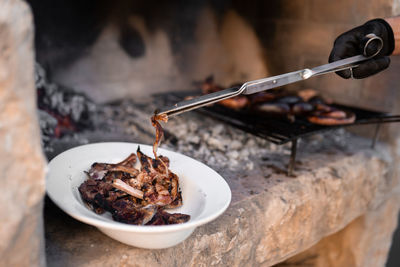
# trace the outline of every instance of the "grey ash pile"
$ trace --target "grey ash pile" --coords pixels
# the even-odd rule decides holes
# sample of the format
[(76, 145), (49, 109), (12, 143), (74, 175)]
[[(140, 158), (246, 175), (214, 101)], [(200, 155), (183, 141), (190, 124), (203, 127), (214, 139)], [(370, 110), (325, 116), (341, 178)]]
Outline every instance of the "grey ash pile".
[(52, 138), (59, 138), (67, 135), (71, 135), (83, 129), (92, 128), (96, 122), (96, 105), (84, 95), (54, 83), (49, 80), (44, 69), (38, 64), (35, 65), (35, 84), (37, 91), (38, 111), (43, 144), (46, 150)]
[[(258, 161), (268, 153), (275, 152), (289, 155), (290, 151), (288, 144), (279, 146), (265, 140), (218, 122), (212, 119), (196, 114), (185, 114), (173, 118), (165, 125), (166, 135), (166, 141), (163, 146), (171, 150), (177, 151), (197, 159), (217, 169), (242, 170), (252, 170), (254, 167), (254, 161)], [(173, 136), (168, 134), (173, 132)]]

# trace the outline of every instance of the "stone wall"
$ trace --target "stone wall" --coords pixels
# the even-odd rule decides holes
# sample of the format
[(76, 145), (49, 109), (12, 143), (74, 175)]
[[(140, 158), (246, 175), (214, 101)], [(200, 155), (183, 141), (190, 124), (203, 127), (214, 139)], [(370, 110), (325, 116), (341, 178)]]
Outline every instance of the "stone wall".
[(399, 205), (400, 196), (396, 194), (383, 203), (375, 210), (373, 210), (359, 217), (353, 221), (343, 229), (333, 235), (326, 237), (306, 251), (294, 256), (283, 263), (276, 265), (275, 267), (305, 266), (322, 267), (334, 267), (341, 266), (366, 267), (385, 266), (386, 259), (391, 243), (391, 236), (397, 224), (397, 214), (400, 204)]
[[(151, 93), (163, 91), (193, 89), (192, 81), (199, 81), (211, 74), (216, 75), (216, 81), (227, 87), (232, 83), (314, 66), (326, 63), (334, 40), (341, 33), (376, 17), (384, 17), (400, 14), (400, 0), (339, 0), (335, 1), (315, 0), (270, 0), (234, 1), (222, 1), (224, 12), (218, 12), (215, 7), (209, 8), (199, 5), (197, 21), (193, 23), (193, 39), (188, 40), (179, 32), (158, 31), (150, 32), (141, 14), (129, 17), (129, 26), (140, 32), (147, 51), (141, 57), (131, 58), (118, 46), (116, 29), (110, 26), (103, 30), (96, 41), (86, 52), (84, 56), (68, 67), (54, 71), (54, 78), (60, 83), (85, 92), (99, 102), (103, 102), (128, 95), (138, 98), (147, 96)], [(392, 68), (370, 79), (347, 81), (333, 75), (326, 75), (293, 85), (289, 88), (313, 88), (323, 91), (324, 95), (332, 98), (339, 102), (388, 111), (397, 111), (396, 104), (398, 97), (395, 80), (400, 64), (400, 60), (393, 56)], [(185, 40), (177, 53), (171, 45), (173, 39)], [(171, 4), (171, 9), (177, 9), (176, 5)], [(172, 18), (167, 23), (175, 23)], [(104, 22), (107, 26), (111, 22)]]
[[(275, 0), (273, 1), (261, 1), (259, 9), (261, 14), (253, 15), (253, 22), (265, 48), (265, 58), (271, 73), (278, 74), (307, 67), (311, 67), (327, 63), (331, 48), (336, 37), (340, 34), (371, 19), (378, 17), (386, 17), (394, 15), (400, 12), (394, 3), (398, 4), (399, 0), (358, 0), (352, 1), (342, 0), (334, 1), (312, 0)], [(392, 111), (398, 96), (395, 84), (395, 78), (400, 68), (400, 60), (393, 56), (393, 63), (390, 69), (375, 77), (362, 80), (345, 80), (333, 75), (326, 75), (311, 79), (303, 83), (294, 84), (291, 88), (314, 88), (324, 92), (324, 94), (344, 103), (354, 104), (356, 98), (358, 105), (367, 107)], [(396, 99), (387, 96), (395, 96)]]
[(36, 114), (36, 92), (34, 88), (34, 75), (33, 34), (32, 17), (29, 7), (23, 2), (19, 0), (2, 0), (0, 4), (0, 168), (2, 173), (1, 180), (2, 195), (0, 193), (0, 266), (45, 266), (43, 239), (42, 204), (44, 193), (44, 178), (45, 162), (42, 152), (40, 143), (38, 122)]

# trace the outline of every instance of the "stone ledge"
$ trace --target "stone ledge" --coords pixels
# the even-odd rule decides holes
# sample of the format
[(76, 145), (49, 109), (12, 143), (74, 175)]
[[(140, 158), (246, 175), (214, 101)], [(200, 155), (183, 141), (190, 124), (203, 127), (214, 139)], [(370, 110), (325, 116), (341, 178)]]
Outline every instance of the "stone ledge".
[(311, 248), (295, 256), (276, 266), (302, 266), (325, 267), (350, 266), (370, 267), (383, 266), (387, 263), (387, 255), (390, 248), (393, 232), (397, 224), (397, 216), (400, 204), (400, 194), (396, 194), (387, 200), (374, 210), (370, 211), (354, 220), (342, 230), (329, 236), (324, 238)]
[[(397, 178), (392, 174), (389, 148), (381, 144), (376, 151), (368, 149), (369, 141), (351, 136), (350, 145), (345, 151), (311, 153), (301, 155), (301, 165), (298, 169), (296, 178), (287, 177), (282, 174), (275, 174), (268, 178), (256, 172), (252, 175), (242, 178), (222, 173), (231, 186), (233, 194), (232, 204), (224, 214), (216, 220), (204, 226), (197, 228), (191, 237), (176, 247), (162, 250), (145, 250), (127, 246), (107, 237), (94, 228), (75, 221), (50, 204), (47, 205), (46, 214), (47, 259), (50, 266), (117, 266), (254, 266), (258, 265), (269, 266), (282, 261), (309, 248), (323, 238), (342, 229), (354, 219), (377, 207), (397, 191)], [(237, 180), (252, 180), (252, 187), (260, 189), (251, 195), (237, 195), (249, 190), (249, 184)]]

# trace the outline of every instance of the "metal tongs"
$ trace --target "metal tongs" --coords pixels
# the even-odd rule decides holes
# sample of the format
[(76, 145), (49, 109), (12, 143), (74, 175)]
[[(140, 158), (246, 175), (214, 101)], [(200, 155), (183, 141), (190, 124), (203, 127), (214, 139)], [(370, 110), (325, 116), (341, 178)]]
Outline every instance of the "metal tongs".
[[(242, 85), (241, 87), (231, 88), (201, 96), (192, 99), (179, 102), (172, 106), (156, 112), (158, 114), (164, 114), (170, 117), (181, 113), (195, 109), (243, 94), (246, 95), (252, 94), (304, 80), (320, 75), (339, 71), (343, 70), (356, 68), (359, 64), (376, 56), (381, 50), (383, 46), (383, 40), (379, 37), (372, 33), (365, 36), (366, 38), (366, 42), (364, 48), (363, 55), (359, 55), (336, 61), (332, 63), (319, 66), (309, 69), (308, 68), (280, 75), (247, 82)], [(378, 48), (374, 55), (367, 56), (367, 48), (375, 41)]]

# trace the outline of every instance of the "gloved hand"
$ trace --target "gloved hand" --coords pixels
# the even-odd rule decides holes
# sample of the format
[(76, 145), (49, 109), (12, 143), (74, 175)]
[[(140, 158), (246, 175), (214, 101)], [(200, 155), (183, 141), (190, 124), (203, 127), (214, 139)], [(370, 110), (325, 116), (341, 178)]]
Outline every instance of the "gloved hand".
[[(329, 62), (335, 61), (364, 53), (364, 47), (367, 41), (366, 35), (372, 33), (383, 39), (383, 46), (381, 51), (373, 58), (361, 64), (352, 70), (354, 78), (361, 79), (375, 74), (389, 67), (390, 61), (389, 55), (393, 52), (395, 45), (393, 30), (389, 24), (384, 19), (375, 19), (369, 21), (362, 25), (342, 34), (335, 40), (334, 45), (329, 58)], [(371, 42), (366, 52), (366, 56), (371, 55), (378, 51), (378, 46), (375, 42)], [(342, 70), (344, 71), (335, 72), (340, 76), (347, 79), (351, 77), (351, 70)]]

